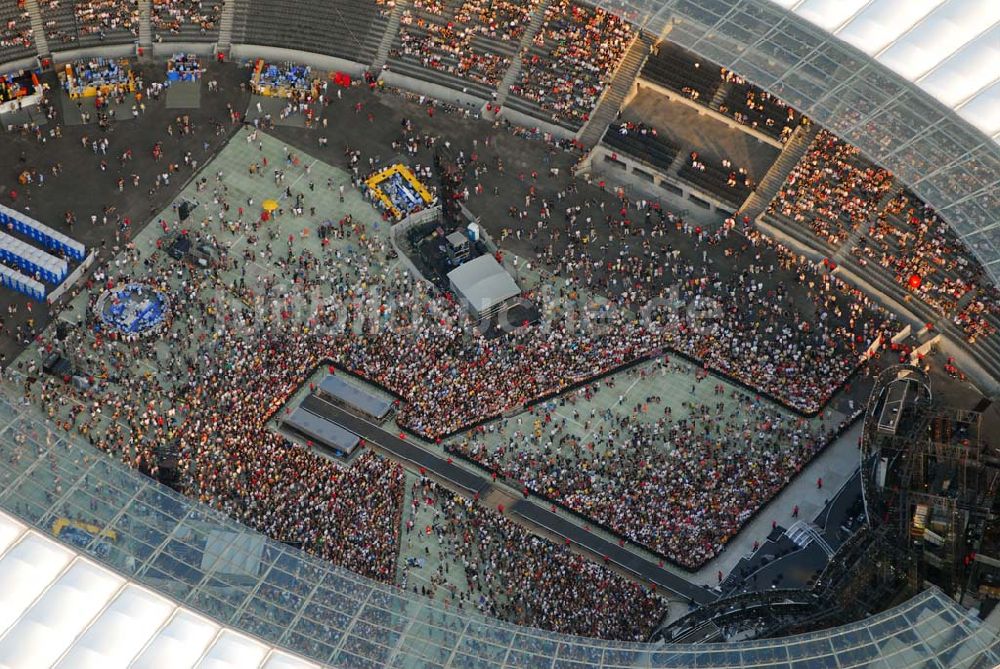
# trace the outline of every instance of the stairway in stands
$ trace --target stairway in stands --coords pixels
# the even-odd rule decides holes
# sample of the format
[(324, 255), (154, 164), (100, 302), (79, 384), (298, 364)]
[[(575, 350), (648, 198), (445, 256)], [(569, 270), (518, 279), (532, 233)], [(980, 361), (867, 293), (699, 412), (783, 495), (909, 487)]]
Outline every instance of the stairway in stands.
[(805, 154), (820, 129), (817, 124), (799, 125), (793, 133), (776, 160), (761, 179), (757, 187), (745, 201), (740, 209), (741, 215), (747, 216), (752, 220), (764, 212), (769, 204), (784, 184), (791, 172)]
[(542, 0), (535, 9), (531, 17), (528, 27), (522, 35), (516, 52), (511, 58), (511, 63), (498, 87), (496, 94), (496, 103), (502, 106), (508, 97), (510, 88), (517, 80), (520, 75), (523, 56), (526, 52), (541, 28), (547, 10), (552, 0)]
[(592, 113), (587, 123), (578, 133), (577, 140), (587, 149), (592, 148), (600, 142), (610, 124), (616, 117), (625, 99), (649, 55), (653, 39), (641, 30), (629, 47), (612, 77), (611, 81)]
[(41, 14), (41, 10), (37, 0), (26, 0), (24, 7), (30, 17), (32, 35), (35, 42), (38, 54), (42, 55), (46, 55), (51, 53), (48, 45), (46, 32)]
[(221, 52), (227, 54), (232, 44), (232, 39), (235, 20), (237, 0), (225, 0), (223, 6), (220, 18), (220, 30), (216, 48), (217, 52)]
[(139, 33), (138, 38), (139, 47), (148, 50), (152, 48), (152, 28), (151, 24), (152, 18), (152, 0), (139, 0)]
[(381, 72), (388, 58), (390, 49), (399, 31), (402, 16), (405, 10), (412, 4), (412, 0), (396, 0), (395, 4), (388, 18), (386, 26), (374, 60), (371, 66), (371, 71), (377, 74)]
[(732, 89), (733, 83), (725, 79), (718, 88), (708, 106), (714, 110), (718, 110), (723, 102), (725, 101)]

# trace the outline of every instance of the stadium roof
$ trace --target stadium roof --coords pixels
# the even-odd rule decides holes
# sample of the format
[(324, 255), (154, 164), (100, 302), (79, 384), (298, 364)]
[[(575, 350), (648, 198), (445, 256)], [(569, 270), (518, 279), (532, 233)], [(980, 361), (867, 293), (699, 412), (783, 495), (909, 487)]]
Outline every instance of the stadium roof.
[(1000, 59), (998, 55), (1000, 4), (997, 0), (597, 0), (593, 3), (735, 72), (776, 95), (863, 151), (868, 158), (888, 169), (941, 215), (1000, 286)]
[(1000, 3), (995, 0), (771, 0), (865, 53), (909, 81), (914, 83), (996, 141), (1000, 142)]
[(133, 582), (0, 511), (0, 666), (21, 669), (47, 668), (68, 669), (179, 669), (196, 667), (206, 669), (315, 669), (319, 666), (219, 624)]
[[(35, 420), (0, 398), (0, 554), (0, 667), (43, 668), (63, 657), (65, 666), (111, 669), (129, 666), (127, 658), (145, 658), (133, 667), (173, 667), (298, 669), (312, 664), (277, 648), (286, 648), (319, 665), (361, 667), (550, 667), (581, 669), (596, 667), (876, 667), (888, 669), (916, 666), (939, 669), (1000, 666), (1000, 636), (936, 589), (928, 590), (902, 604), (866, 620), (805, 635), (736, 643), (663, 645), (603, 641), (513, 625), (465, 611), (454, 611), (420, 595), (372, 581), (288, 546), (270, 541), (213, 509), (199, 505), (95, 450), (87, 443)], [(234, 538), (252, 534), (258, 541), (232, 541), (233, 551), (264, 545), (258, 576), (233, 578), (201, 558), (209, 539), (221, 532)], [(69, 514), (83, 518), (104, 530), (70, 548), (45, 536), (54, 521)]]

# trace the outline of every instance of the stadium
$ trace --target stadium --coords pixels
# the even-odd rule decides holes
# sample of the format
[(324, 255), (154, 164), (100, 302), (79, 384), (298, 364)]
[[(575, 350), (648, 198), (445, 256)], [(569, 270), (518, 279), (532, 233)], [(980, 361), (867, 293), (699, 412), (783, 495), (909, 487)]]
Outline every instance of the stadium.
[(983, 0), (676, 0), (593, 3), (573, 0), (0, 0), (0, 517), (0, 668), (721, 667), (1000, 667), (1000, 4)]

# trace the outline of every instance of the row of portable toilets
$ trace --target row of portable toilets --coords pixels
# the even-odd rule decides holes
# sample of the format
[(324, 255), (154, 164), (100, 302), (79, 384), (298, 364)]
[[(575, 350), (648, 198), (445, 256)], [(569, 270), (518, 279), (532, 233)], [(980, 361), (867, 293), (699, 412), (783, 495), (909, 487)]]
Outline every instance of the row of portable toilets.
[(0, 265), (0, 282), (3, 286), (42, 300), (47, 294), (47, 284), (59, 285), (69, 274), (69, 265), (66, 258), (51, 254), (48, 249), (79, 262), (86, 258), (86, 249), (83, 244), (21, 213), (0, 204), (0, 229), (18, 233), (32, 240), (47, 251), (0, 231), (0, 260), (7, 264)]

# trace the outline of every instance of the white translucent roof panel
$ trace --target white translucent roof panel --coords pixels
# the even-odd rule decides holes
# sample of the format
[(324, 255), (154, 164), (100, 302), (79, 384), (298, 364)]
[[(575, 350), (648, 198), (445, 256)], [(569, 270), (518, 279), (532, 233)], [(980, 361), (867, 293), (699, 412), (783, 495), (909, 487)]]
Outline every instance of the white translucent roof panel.
[(319, 669), (318, 665), (307, 662), (299, 658), (280, 651), (274, 651), (268, 657), (263, 665), (263, 669)]
[(770, 0), (871, 56), (882, 64), (920, 87), (947, 107), (959, 110), (961, 116), (992, 138), (1000, 131), (992, 85), (1000, 79), (1000, 0)]
[(973, 97), (980, 91), (997, 80), (997, 73), (986, 65), (992, 63), (1000, 63), (1000, 23), (980, 35), (917, 81), (922, 88), (950, 107), (954, 108)]
[(958, 108), (958, 113), (970, 123), (988, 135), (1000, 140), (997, 136), (1000, 132), (1000, 81), (997, 81)]
[(839, 38), (869, 55), (878, 53), (946, 0), (877, 0), (871, 3), (840, 28), (836, 33)]
[(185, 669), (194, 667), (217, 635), (220, 628), (209, 620), (186, 610), (179, 610), (169, 622), (161, 629), (156, 634), (146, 647), (131, 665), (130, 669)]
[[(902, 76), (911, 81), (926, 73), (947, 57), (1000, 21), (1000, 3), (995, 0), (950, 0), (931, 13), (877, 56), (879, 61)], [(979, 65), (996, 68), (997, 64), (983, 63)]]
[(0, 515), (0, 555), (16, 541), (25, 529), (23, 525), (15, 520), (6, 516)]
[(806, 0), (794, 7), (794, 12), (816, 25), (832, 32), (844, 23), (871, 1), (869, 0)]
[(0, 633), (5, 632), (16, 622), (20, 614), (34, 602), (70, 561), (73, 555), (70, 550), (36, 535), (27, 535), (18, 543), (9, 549), (0, 560)]
[(173, 611), (175, 606), (163, 598), (141, 587), (129, 584), (99, 615), (59, 662), (56, 669), (106, 669), (110, 667), (126, 667)]
[(215, 642), (197, 665), (197, 669), (241, 669), (247, 667), (259, 667), (268, 654), (268, 648), (262, 643), (242, 634), (226, 629), (218, 637)]
[(50, 586), (0, 639), (0, 665), (24, 669), (49, 669), (74, 641), (121, 586), (124, 580), (93, 563), (77, 559)]
[(226, 630), (214, 622), (179, 606), (176, 602), (141, 585), (133, 583), (35, 529), (25, 525), (0, 510), (0, 669), (192, 669), (196, 666), (217, 669), (322, 669), (317, 665), (244, 634)]

